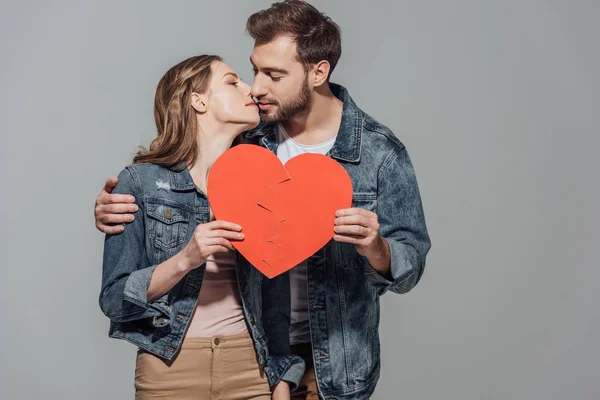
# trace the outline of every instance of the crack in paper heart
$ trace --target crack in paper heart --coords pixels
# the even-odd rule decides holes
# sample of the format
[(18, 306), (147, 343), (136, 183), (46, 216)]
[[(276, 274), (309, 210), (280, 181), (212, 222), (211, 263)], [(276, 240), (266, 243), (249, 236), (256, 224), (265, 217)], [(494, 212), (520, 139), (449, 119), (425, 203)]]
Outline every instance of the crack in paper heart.
[(270, 212), (276, 216), (278, 220), (276, 223), (271, 226), (272, 234), (273, 236), (266, 237), (266, 242), (274, 245), (270, 251), (265, 250), (265, 256), (262, 261), (269, 266), (273, 271), (274, 265), (278, 259), (283, 259), (283, 254), (281, 249), (283, 246), (277, 239), (281, 237), (277, 229), (277, 226), (285, 222), (286, 218), (267, 205), (269, 203), (268, 199), (272, 198), (278, 194), (274, 188), (275, 187), (291, 180), (290, 174), (285, 171), (288, 176), (288, 178), (267, 187), (270, 193), (264, 198), (257, 202), (258, 206)]

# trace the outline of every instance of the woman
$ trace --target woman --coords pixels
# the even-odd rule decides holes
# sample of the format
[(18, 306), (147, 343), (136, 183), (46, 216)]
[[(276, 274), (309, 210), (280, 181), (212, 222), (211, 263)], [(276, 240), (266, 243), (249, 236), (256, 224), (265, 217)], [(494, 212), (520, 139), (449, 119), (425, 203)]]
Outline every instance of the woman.
[[(126, 340), (138, 346), (135, 379), (136, 399), (271, 399), (268, 376), (272, 385), (278, 384), (277, 372), (270, 371), (264, 331), (254, 318), (261, 315), (259, 296), (266, 296), (259, 290), (247, 290), (259, 287), (262, 277), (256, 270), (236, 270), (236, 257), (232, 243), (244, 239), (242, 228), (233, 222), (215, 221), (210, 211), (206, 195), (207, 177), (212, 163), (230, 147), (243, 131), (253, 128), (259, 123), (258, 110), (250, 94), (250, 87), (241, 81), (237, 74), (217, 56), (197, 56), (186, 60), (171, 68), (158, 83), (155, 99), (155, 120), (159, 134), (147, 151), (140, 151), (131, 164), (121, 172), (114, 192), (134, 195), (139, 215), (119, 235), (106, 235), (100, 308), (111, 319), (110, 336)], [(273, 398), (289, 399), (289, 387), (284, 383), (276, 386)]]

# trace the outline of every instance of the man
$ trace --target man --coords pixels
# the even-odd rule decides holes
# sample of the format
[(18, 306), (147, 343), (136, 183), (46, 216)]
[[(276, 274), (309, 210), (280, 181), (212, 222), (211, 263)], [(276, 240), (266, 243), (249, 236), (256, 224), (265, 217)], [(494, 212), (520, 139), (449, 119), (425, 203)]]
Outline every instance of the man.
[[(264, 283), (291, 296), (291, 304), (282, 300), (278, 310), (265, 311), (261, 319), (268, 341), (269, 351), (275, 354), (289, 351), (303, 358), (307, 366), (297, 391), (292, 393), (293, 399), (366, 399), (373, 393), (380, 374), (379, 321), (379, 296), (388, 291), (405, 294), (416, 285), (422, 274), (430, 246), (417, 183), (411, 162), (404, 146), (391, 131), (358, 108), (344, 87), (330, 83), (329, 79), (341, 55), (341, 36), (339, 28), (332, 20), (304, 1), (289, 0), (277, 3), (249, 17), (246, 29), (256, 42), (250, 59), (254, 69), (253, 95), (258, 101), (263, 123), (245, 135), (246, 142), (263, 146), (277, 154), (283, 163), (301, 153), (318, 153), (331, 156), (346, 169), (353, 183), (352, 208), (337, 211), (335, 222), (335, 237), (325, 247), (286, 274)], [(122, 196), (110, 195), (115, 182), (112, 178), (96, 200), (96, 225), (102, 232), (117, 233), (124, 228), (112, 225), (129, 221), (134, 216), (123, 214), (131, 211)], [(289, 341), (284, 332), (270, 332), (270, 318), (290, 318)], [(293, 378), (283, 371), (274, 379), (293, 382)]]

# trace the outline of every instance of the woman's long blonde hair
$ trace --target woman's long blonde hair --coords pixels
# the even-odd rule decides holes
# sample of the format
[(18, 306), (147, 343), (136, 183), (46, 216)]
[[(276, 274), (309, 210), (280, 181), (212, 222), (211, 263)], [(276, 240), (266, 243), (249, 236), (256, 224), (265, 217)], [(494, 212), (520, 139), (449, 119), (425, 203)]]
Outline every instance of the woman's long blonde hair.
[(154, 114), (157, 131), (157, 136), (152, 142), (148, 150), (142, 148), (133, 159), (133, 163), (153, 163), (167, 167), (172, 167), (183, 161), (190, 167), (194, 164), (198, 155), (198, 126), (195, 111), (191, 104), (192, 93), (204, 94), (207, 90), (212, 76), (211, 65), (216, 61), (222, 61), (221, 57), (214, 55), (202, 55), (189, 58), (172, 67), (160, 80), (157, 86), (154, 104)]

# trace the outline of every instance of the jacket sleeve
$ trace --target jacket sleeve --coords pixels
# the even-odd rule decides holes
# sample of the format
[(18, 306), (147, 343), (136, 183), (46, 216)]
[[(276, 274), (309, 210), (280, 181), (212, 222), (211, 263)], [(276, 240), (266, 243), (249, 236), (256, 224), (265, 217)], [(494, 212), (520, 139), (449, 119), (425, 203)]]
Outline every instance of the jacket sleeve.
[(167, 325), (171, 320), (171, 310), (166, 301), (166, 295), (151, 303), (147, 302), (147, 291), (156, 265), (151, 265), (146, 250), (146, 237), (144, 219), (145, 213), (141, 196), (141, 188), (134, 171), (126, 167), (118, 176), (119, 181), (113, 192), (119, 194), (132, 194), (135, 198), (135, 203), (139, 208), (134, 221), (128, 224), (123, 232), (119, 234), (108, 234), (105, 238), (102, 277), (102, 285), (99, 300), (100, 308), (106, 316), (114, 322), (126, 322), (150, 318), (156, 327)]
[(426, 256), (431, 246), (430, 238), (427, 231), (421, 199), (415, 173), (409, 156), (405, 148), (396, 147), (388, 155), (379, 172), (378, 183), (377, 211), (380, 227), (380, 233), (389, 245), (391, 253), (391, 279), (382, 276), (369, 265), (367, 275), (369, 282), (375, 286), (380, 294), (388, 290), (392, 292), (401, 294), (410, 291), (418, 282), (422, 276), (425, 265)]

